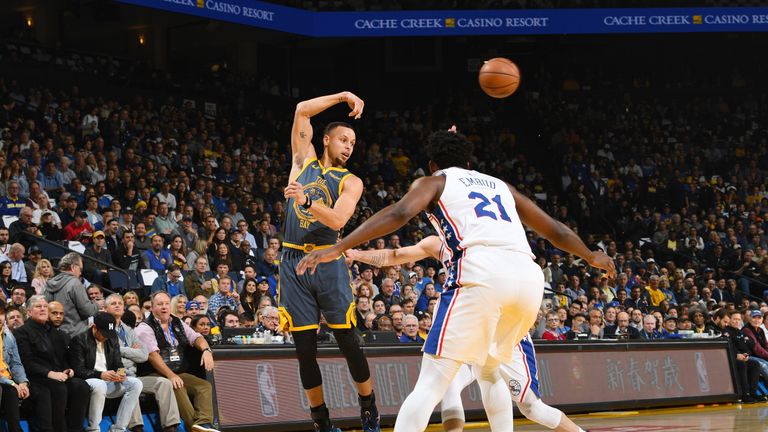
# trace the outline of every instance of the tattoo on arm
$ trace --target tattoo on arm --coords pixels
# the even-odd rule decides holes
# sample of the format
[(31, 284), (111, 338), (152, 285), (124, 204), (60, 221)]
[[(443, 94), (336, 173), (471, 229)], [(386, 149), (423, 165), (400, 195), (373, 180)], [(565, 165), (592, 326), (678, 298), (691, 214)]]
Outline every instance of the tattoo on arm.
[(301, 139), (306, 139), (307, 136), (305, 132), (301, 130), (299, 134)]
[(361, 262), (372, 265), (378, 267), (384, 267), (387, 262), (387, 252), (379, 252), (365, 251), (360, 257), (355, 260)]
[(378, 267), (382, 267), (385, 265), (386, 261), (386, 252), (379, 252), (371, 255), (368, 261), (368, 263), (374, 266)]

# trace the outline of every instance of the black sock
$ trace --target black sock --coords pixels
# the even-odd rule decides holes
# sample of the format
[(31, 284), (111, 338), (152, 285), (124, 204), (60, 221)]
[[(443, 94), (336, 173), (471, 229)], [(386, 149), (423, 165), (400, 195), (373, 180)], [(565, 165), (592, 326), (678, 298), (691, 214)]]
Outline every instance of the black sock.
[(316, 407), (312, 407), (310, 408), (312, 417), (314, 419), (328, 419), (329, 417), (329, 411), (325, 403), (322, 404)]
[(363, 396), (358, 394), (360, 407), (363, 408), (375, 407), (375, 398), (373, 390), (369, 395), (365, 396)]
[(310, 407), (311, 412), (311, 416), (312, 420), (315, 425), (315, 429), (320, 431), (324, 431), (329, 430), (332, 426), (329, 416), (329, 411), (325, 403), (321, 405), (316, 407)]

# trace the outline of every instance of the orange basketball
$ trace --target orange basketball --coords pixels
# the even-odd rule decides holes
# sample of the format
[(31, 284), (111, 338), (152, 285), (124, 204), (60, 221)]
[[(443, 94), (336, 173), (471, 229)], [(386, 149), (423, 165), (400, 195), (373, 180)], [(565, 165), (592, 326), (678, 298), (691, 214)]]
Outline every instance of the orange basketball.
[(494, 98), (504, 98), (510, 96), (517, 90), (520, 80), (520, 72), (517, 66), (511, 61), (505, 58), (498, 57), (489, 60), (484, 63), (480, 70), (478, 79), (480, 86), (485, 93)]

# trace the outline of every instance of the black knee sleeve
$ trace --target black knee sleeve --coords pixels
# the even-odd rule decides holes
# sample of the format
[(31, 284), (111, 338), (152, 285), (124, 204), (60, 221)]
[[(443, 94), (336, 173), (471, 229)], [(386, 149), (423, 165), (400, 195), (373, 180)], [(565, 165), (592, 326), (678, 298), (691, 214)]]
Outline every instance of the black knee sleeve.
[(370, 373), (367, 360), (357, 340), (354, 330), (350, 329), (334, 329), (333, 333), (340, 350), (345, 357), (351, 374), (355, 382), (361, 383), (367, 381), (370, 377)]
[(301, 381), (304, 389), (311, 389), (322, 385), (322, 377), (319, 366), (317, 362), (317, 333), (313, 330), (299, 331), (292, 333), (294, 340), (297, 358), (299, 365)]

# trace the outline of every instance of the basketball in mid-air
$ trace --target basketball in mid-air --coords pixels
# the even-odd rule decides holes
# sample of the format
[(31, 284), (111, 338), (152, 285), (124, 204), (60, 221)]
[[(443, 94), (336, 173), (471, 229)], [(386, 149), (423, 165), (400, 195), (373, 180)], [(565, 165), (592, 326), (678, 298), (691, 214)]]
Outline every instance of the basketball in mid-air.
[(488, 95), (495, 98), (504, 98), (510, 96), (517, 90), (520, 80), (520, 72), (516, 64), (505, 58), (498, 57), (485, 61), (480, 70), (478, 79), (481, 89)]

